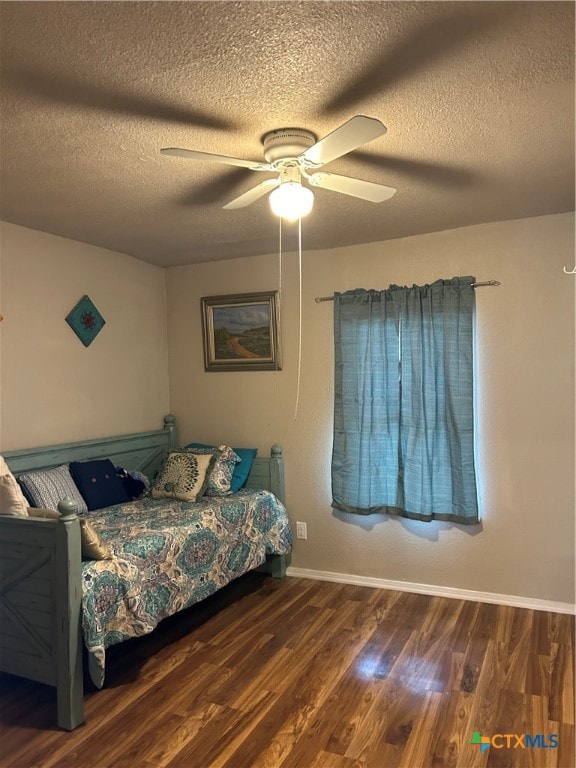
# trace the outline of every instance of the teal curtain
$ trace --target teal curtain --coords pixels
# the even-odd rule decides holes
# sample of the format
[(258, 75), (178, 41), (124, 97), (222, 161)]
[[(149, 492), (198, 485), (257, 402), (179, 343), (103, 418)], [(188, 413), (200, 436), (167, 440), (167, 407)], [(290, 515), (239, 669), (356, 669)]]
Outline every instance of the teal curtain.
[(334, 294), (335, 375), (334, 439), (332, 461), (332, 506), (337, 510), (359, 514), (386, 513), (421, 520), (447, 520), (458, 523), (474, 524), (479, 522), (474, 460), (473, 363), (474, 276), (437, 281), (430, 285), (406, 287), (392, 285), (385, 291), (357, 290)]

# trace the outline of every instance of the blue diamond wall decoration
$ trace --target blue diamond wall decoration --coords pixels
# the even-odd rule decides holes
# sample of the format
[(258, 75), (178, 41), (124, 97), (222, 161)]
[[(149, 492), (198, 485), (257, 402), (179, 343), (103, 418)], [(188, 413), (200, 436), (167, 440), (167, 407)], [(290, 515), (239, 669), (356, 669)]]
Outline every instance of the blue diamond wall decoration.
[(66, 321), (84, 345), (87, 348), (105, 325), (105, 321), (91, 300), (88, 295), (84, 295), (78, 302), (66, 317)]

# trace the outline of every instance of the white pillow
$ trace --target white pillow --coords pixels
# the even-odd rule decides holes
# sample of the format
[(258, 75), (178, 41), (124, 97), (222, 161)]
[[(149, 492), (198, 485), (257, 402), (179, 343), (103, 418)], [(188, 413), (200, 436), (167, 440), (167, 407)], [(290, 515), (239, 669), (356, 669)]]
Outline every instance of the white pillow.
[(0, 455), (0, 475), (12, 474), (11, 473), (11, 471), (8, 466), (4, 458)]
[[(8, 515), (27, 516), (27, 509), (29, 504), (20, 486), (13, 475), (4, 458), (0, 454), (0, 477), (10, 476), (13, 482), (9, 481), (5, 481), (2, 485), (2, 489), (0, 492), (0, 513)], [(18, 510), (16, 511), (4, 511), (4, 508)]]
[[(28, 503), (23, 494), (21, 489), (13, 475), (8, 470), (8, 473), (0, 475), (0, 514), (5, 515), (21, 517), (28, 517)], [(6, 466), (4, 461), (4, 468)]]

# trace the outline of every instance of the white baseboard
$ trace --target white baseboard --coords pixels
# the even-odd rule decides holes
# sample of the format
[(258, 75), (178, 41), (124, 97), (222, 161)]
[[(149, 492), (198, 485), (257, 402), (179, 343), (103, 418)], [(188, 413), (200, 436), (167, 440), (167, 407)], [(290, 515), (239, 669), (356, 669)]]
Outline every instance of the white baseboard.
[(465, 600), (505, 605), (522, 608), (574, 615), (576, 611), (576, 606), (569, 603), (558, 602), (519, 596), (477, 591), (450, 587), (405, 582), (348, 574), (330, 572), (299, 568), (290, 566), (286, 572), (288, 576), (343, 583), (376, 588), (410, 592)]

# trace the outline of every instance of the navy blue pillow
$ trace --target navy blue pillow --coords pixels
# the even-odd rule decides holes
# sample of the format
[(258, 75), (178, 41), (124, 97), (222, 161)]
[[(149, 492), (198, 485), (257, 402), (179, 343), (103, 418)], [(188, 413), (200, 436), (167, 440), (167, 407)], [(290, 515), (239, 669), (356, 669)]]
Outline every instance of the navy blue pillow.
[(83, 462), (71, 462), (69, 466), (72, 477), (87, 505), (89, 511), (131, 501), (121, 481), (117, 476), (113, 463), (108, 459)]
[[(231, 479), (230, 490), (233, 492), (240, 490), (245, 484), (250, 473), (254, 459), (257, 454), (257, 449), (245, 448), (237, 448), (233, 447), (232, 449), (239, 457), (241, 461), (235, 465)], [(198, 443), (190, 443), (185, 448), (214, 448), (214, 446)]]

